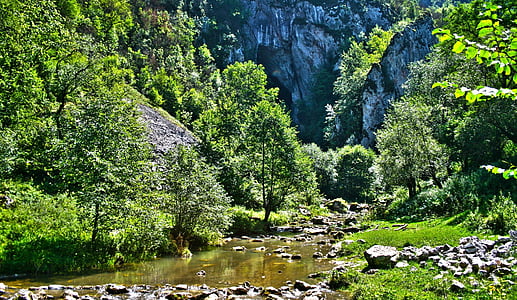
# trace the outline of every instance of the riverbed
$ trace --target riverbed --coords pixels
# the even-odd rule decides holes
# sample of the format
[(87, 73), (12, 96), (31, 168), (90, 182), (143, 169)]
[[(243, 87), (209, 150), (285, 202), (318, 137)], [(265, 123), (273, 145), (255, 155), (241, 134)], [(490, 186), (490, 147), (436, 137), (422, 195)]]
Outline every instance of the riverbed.
[(110, 283), (129, 285), (143, 284), (152, 285), (178, 284), (197, 285), (207, 285), (213, 287), (229, 287), (248, 282), (256, 286), (270, 286), (278, 288), (285, 285), (287, 281), (304, 280), (310, 282), (316, 282), (307, 277), (311, 274), (330, 270), (336, 266), (333, 260), (325, 258), (312, 258), (315, 252), (326, 253), (330, 250), (331, 242), (326, 235), (313, 236), (306, 234), (288, 236), (271, 236), (256, 238), (233, 238), (220, 247), (215, 247), (205, 251), (195, 252), (191, 258), (164, 257), (141, 263), (125, 266), (118, 271), (79, 275), (57, 276), (42, 276), (5, 280), (1, 280), (5, 285), (17, 288), (24, 288), (57, 284), (70, 286), (99, 285)]

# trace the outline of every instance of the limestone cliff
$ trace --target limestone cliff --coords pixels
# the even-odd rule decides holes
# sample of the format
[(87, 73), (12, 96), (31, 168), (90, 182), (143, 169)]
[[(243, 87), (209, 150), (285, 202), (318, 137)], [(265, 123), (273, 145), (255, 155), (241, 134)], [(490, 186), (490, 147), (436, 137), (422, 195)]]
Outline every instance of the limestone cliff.
[[(389, 7), (377, 1), (351, 0), (304, 1), (290, 0), (240, 0), (246, 16), (240, 30), (240, 41), (229, 57), (230, 61), (252, 60), (263, 65), (273, 83), (281, 89), (281, 95), (291, 108), (294, 122), (302, 126), (298, 117), (298, 107), (311, 101), (311, 93), (316, 73), (325, 66), (335, 66), (336, 71), (343, 47), (351, 36), (359, 37), (367, 35), (376, 25), (386, 30), (398, 19)], [(375, 133), (384, 119), (384, 115), (391, 99), (403, 95), (402, 86), (408, 75), (407, 63), (425, 58), (435, 40), (431, 35), (432, 20), (428, 18), (415, 23), (394, 37), (381, 63), (375, 66), (370, 73), (362, 99), (364, 104), (362, 122), (363, 134), (362, 145), (373, 146)]]
[(362, 96), (363, 110), (362, 122), (363, 136), (361, 143), (363, 146), (370, 147), (374, 146), (375, 142), (375, 132), (382, 125), (386, 111), (389, 107), (392, 100), (396, 99), (404, 94), (403, 85), (406, 81), (409, 73), (408, 65), (412, 62), (423, 59), (430, 51), (431, 46), (437, 42), (436, 38), (432, 35), (433, 25), (433, 20), (429, 17), (425, 17), (412, 24), (405, 29), (394, 36), (380, 63), (373, 66), (367, 78)]
[(310, 101), (310, 94), (313, 82), (313, 75), (325, 64), (336, 65), (342, 50), (342, 46), (350, 36), (356, 36), (369, 31), (377, 25), (385, 29), (389, 28), (393, 19), (386, 8), (372, 3), (357, 0), (347, 1), (325, 1), (333, 3), (322, 6), (315, 5), (308, 1), (284, 0), (241, 0), (245, 11), (248, 16), (242, 27), (242, 35), (241, 47), (235, 50), (232, 55), (232, 60), (251, 60), (264, 65), (268, 74), (272, 79), (282, 90), (293, 110), (293, 116), (296, 123), (296, 108), (302, 101)]

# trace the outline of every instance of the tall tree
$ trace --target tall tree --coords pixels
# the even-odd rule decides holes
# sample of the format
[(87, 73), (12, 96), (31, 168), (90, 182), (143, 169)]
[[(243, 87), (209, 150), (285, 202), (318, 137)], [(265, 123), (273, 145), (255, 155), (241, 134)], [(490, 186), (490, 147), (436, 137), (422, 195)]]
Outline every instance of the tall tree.
[(379, 154), (376, 160), (377, 171), (382, 180), (389, 185), (401, 185), (407, 187), (410, 197), (416, 196), (418, 188), (418, 181), (422, 179), (431, 178), (440, 186), (439, 174), (445, 172), (447, 158), (447, 154), (443, 146), (438, 143), (432, 136), (429, 107), (421, 104), (402, 101), (395, 104), (387, 117), (383, 128), (377, 132), (378, 148)]
[(211, 238), (215, 235), (220, 238), (230, 224), (229, 215), (225, 212), (229, 205), (230, 200), (223, 188), (217, 181), (215, 169), (204, 161), (194, 149), (182, 146), (178, 147), (166, 154), (164, 158), (165, 166), (163, 183), (164, 193), (160, 202), (160, 208), (168, 217), (168, 222), (169, 233), (177, 248), (178, 254), (182, 254), (189, 247), (189, 243), (198, 238)]
[(57, 158), (56, 169), (61, 177), (63, 188), (77, 196), (78, 205), (82, 208), (91, 225), (91, 242), (95, 243), (100, 234), (119, 228), (125, 212), (131, 203), (136, 199), (149, 171), (150, 149), (146, 141), (145, 129), (138, 120), (135, 105), (127, 100), (122, 100), (123, 94), (115, 93), (106, 89), (99, 88), (78, 104), (66, 110), (63, 138), (57, 141), (54, 154)]
[(280, 105), (263, 100), (251, 108), (246, 121), (245, 134), (245, 156), (254, 179), (258, 183), (261, 197), (262, 206), (265, 211), (264, 221), (268, 222), (270, 214), (285, 204), (288, 195), (301, 191), (304, 183), (311, 180), (311, 172), (307, 169), (310, 165), (304, 165), (304, 158), (308, 158), (302, 150), (297, 138), (295, 130), (290, 126), (291, 120)]

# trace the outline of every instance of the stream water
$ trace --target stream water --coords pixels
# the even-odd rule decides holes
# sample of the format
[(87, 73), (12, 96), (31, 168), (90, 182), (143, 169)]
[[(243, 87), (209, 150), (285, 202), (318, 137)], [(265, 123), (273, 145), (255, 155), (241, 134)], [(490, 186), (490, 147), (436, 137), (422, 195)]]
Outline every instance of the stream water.
[[(307, 241), (297, 241), (292, 238), (268, 237), (259, 242), (249, 239), (234, 239), (228, 242), (224, 246), (205, 251), (195, 252), (191, 258), (187, 259), (167, 257), (128, 266), (118, 271), (85, 275), (63, 276), (37, 277), (2, 281), (8, 286), (15, 288), (23, 288), (55, 284), (71, 286), (99, 285), (109, 283), (129, 285), (140, 284), (154, 285), (177, 284), (200, 285), (205, 284), (212, 287), (224, 287), (235, 286), (247, 281), (256, 286), (270, 286), (278, 288), (286, 284), (286, 281), (304, 280), (310, 283), (315, 281), (307, 278), (309, 274), (332, 269), (336, 265), (330, 259), (313, 259), (313, 252), (327, 253), (330, 247), (329, 243), (325, 243), (325, 236), (316, 236)], [(301, 259), (294, 259), (282, 258), (281, 254), (273, 253), (278, 248), (284, 248), (287, 253), (301, 255)], [(235, 251), (233, 247), (245, 246), (247, 251)]]

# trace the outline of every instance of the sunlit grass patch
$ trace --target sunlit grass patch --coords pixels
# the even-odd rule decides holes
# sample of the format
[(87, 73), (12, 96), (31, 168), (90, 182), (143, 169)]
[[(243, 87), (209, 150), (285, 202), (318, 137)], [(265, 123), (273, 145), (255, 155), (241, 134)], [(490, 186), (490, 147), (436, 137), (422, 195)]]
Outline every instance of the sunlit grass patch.
[(413, 223), (408, 223), (404, 230), (397, 230), (398, 226), (392, 226), (396, 223), (382, 223), (376, 224), (377, 229), (358, 233), (351, 236), (352, 240), (363, 239), (369, 244), (377, 244), (401, 248), (407, 246), (411, 246), (420, 247), (426, 245), (433, 246), (447, 244), (454, 246), (458, 245), (460, 237), (470, 236), (475, 234), (466, 229), (458, 226), (452, 226), (448, 224), (449, 219), (438, 219), (438, 220)]

